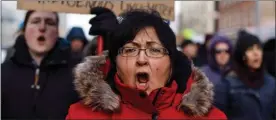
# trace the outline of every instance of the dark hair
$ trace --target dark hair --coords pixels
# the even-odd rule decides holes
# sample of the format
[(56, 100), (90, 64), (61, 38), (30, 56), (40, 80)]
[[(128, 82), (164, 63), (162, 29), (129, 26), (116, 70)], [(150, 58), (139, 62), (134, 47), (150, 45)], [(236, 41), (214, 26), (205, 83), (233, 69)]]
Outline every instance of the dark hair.
[[(110, 85), (114, 87), (114, 76), (116, 73), (116, 65), (115, 61), (118, 54), (118, 52), (119, 48), (123, 47), (126, 43), (133, 40), (139, 31), (143, 30), (147, 27), (152, 27), (154, 28), (159, 39), (162, 45), (169, 51), (169, 55), (172, 68), (172, 75), (169, 81), (168, 86), (172, 81), (172, 80), (177, 78), (174, 75), (174, 66), (176, 59), (179, 59), (175, 56), (179, 53), (177, 53), (176, 44), (176, 38), (174, 33), (168, 24), (162, 18), (159, 13), (153, 10), (146, 10), (134, 9), (136, 10), (131, 10), (121, 14), (121, 21), (119, 21), (119, 25), (118, 28), (112, 36), (112, 40), (110, 42), (111, 45), (109, 49), (109, 56), (111, 63), (111, 67), (107, 77), (107, 81)], [(184, 84), (183, 83), (184, 87), (179, 83), (178, 82), (179, 88), (184, 88), (185, 89), (186, 84)], [(116, 88), (112, 88), (115, 90), (116, 92)], [(182, 82), (186, 80), (183, 80), (182, 78)]]
[(180, 46), (182, 49), (188, 45), (193, 44), (191, 45), (196, 45), (193, 41), (188, 39), (184, 39)]
[[(33, 10), (31, 10), (27, 11), (27, 12), (24, 19), (23, 26), (21, 31), (24, 32), (25, 32), (26, 26), (30, 17), (32, 13), (37, 12)], [(59, 18), (57, 13), (55, 12), (51, 12), (54, 13), (56, 15), (57, 25), (59, 24)]]
[(112, 46), (110, 48), (110, 57), (111, 61), (115, 61), (115, 59), (118, 53), (118, 49), (125, 45), (128, 42), (133, 40), (138, 32), (147, 27), (152, 27), (154, 28), (159, 39), (162, 45), (169, 51), (170, 56), (171, 58), (176, 49), (176, 38), (173, 32), (168, 24), (164, 22), (164, 21), (161, 17), (158, 12), (151, 10), (143, 10), (137, 9), (135, 10), (131, 10), (122, 14), (122, 16), (121, 14), (122, 20), (118, 28), (114, 34), (111, 42)]
[(240, 80), (242, 81), (248, 86), (252, 88), (257, 88), (263, 85), (263, 79), (264, 73), (263, 64), (264, 62), (261, 63), (261, 67), (258, 69), (252, 72), (246, 62), (245, 53), (248, 49), (249, 48), (256, 44), (262, 47), (260, 40), (258, 37), (249, 33), (244, 30), (240, 30), (238, 34), (238, 37), (237, 42), (235, 46), (234, 53), (234, 64), (233, 68), (237, 74)]

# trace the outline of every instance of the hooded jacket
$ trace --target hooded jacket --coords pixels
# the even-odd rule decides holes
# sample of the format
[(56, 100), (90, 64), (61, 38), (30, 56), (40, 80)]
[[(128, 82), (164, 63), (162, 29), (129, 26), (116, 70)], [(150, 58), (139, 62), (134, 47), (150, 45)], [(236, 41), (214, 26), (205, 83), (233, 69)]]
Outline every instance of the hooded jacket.
[[(206, 75), (212, 83), (216, 85), (222, 78), (231, 68), (231, 61), (232, 49), (233, 47), (228, 38), (224, 36), (218, 35), (217, 35), (213, 37), (210, 42), (210, 46), (208, 48), (208, 64), (204, 66), (201, 68), (202, 70)], [(229, 52), (230, 56), (228, 63), (224, 66), (224, 69), (220, 69), (219, 66), (216, 61), (215, 56), (215, 45), (219, 43), (226, 43), (228, 45), (230, 53)]]
[[(25, 42), (25, 37), (22, 35), (17, 38), (17, 39), (14, 47), (15, 51), (14, 55), (9, 59), (4, 62), (1, 66), (1, 94), (1, 117), (4, 119), (64, 119), (68, 111), (69, 105), (78, 101), (78, 96), (76, 92), (73, 87), (72, 69), (76, 61), (72, 60), (70, 54), (70, 49), (65, 47), (60, 47), (58, 41), (55, 46), (49, 53), (42, 61), (40, 66), (35, 65), (29, 53), (28, 48)], [(38, 85), (34, 87), (35, 79), (39, 80), (38, 81)]]
[(74, 83), (77, 91), (82, 99), (81, 101), (70, 106), (69, 112), (66, 119), (183, 119), (193, 117), (193, 118), (226, 119), (224, 113), (212, 106), (213, 96), (213, 85), (208, 80), (204, 74), (197, 69), (194, 70), (187, 83), (187, 90), (181, 94), (176, 92), (178, 84), (174, 80), (170, 86), (161, 88), (153, 91), (148, 96), (145, 92), (130, 88), (120, 82), (120, 80), (116, 74), (115, 77), (115, 86), (120, 94), (116, 94), (108, 83), (104, 79), (104, 73), (100, 70), (100, 66), (105, 63), (105, 58), (92, 56), (93, 57), (87, 57), (84, 62), (79, 64), (75, 70), (75, 79)]
[(79, 51), (71, 51), (72, 53), (72, 57), (74, 57), (74, 59), (78, 59), (76, 60), (81, 61), (83, 59), (84, 55), (83, 56), (83, 51), (85, 47), (88, 43), (88, 41), (86, 37), (82, 28), (78, 27), (72, 27), (72, 28), (69, 32), (66, 38), (69, 42), (70, 44), (73, 40), (77, 39), (82, 41), (83, 43), (83, 48)]
[(72, 27), (72, 28), (69, 32), (66, 38), (69, 42), (70, 42), (75, 39), (79, 39), (83, 41), (84, 45), (85, 46), (88, 42), (87, 38), (86, 37), (82, 28), (78, 27)]
[(234, 69), (226, 75), (224, 79), (219, 82), (216, 86), (215, 93), (215, 105), (219, 108), (224, 111), (227, 116), (229, 120), (269, 120), (273, 119), (273, 115), (275, 114), (276, 102), (276, 83), (273, 77), (264, 72), (262, 64), (260, 68), (253, 71), (250, 70), (244, 59), (245, 54), (248, 49), (254, 45), (261, 45), (258, 37), (248, 33), (242, 30), (239, 34), (237, 42), (235, 46), (234, 55)]

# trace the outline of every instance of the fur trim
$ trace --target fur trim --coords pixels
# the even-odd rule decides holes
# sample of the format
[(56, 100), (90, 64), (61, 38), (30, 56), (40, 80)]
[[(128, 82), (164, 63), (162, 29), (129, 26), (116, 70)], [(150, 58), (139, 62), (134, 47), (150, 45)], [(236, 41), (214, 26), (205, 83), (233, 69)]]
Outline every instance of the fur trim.
[(120, 100), (118, 96), (114, 93), (109, 85), (104, 79), (104, 75), (102, 71), (99, 70), (100, 65), (103, 65), (105, 62), (105, 56), (89, 56), (85, 58), (84, 62), (77, 65), (74, 71), (75, 78), (74, 83), (76, 89), (82, 99), (83, 104), (92, 107), (93, 110), (102, 110), (108, 112), (112, 112), (117, 111), (120, 107)]
[(190, 116), (203, 116), (207, 114), (212, 106), (213, 98), (214, 94), (213, 89), (213, 85), (208, 79), (203, 72), (202, 72), (197, 68), (194, 67), (193, 72), (194, 70), (194, 81), (192, 84), (190, 92), (184, 95), (182, 99), (181, 103), (179, 107), (187, 114)]
[[(114, 112), (120, 109), (120, 97), (112, 91), (111, 86), (108, 85), (104, 79), (104, 75), (99, 69), (100, 65), (105, 63), (105, 56), (90, 56), (85, 58), (84, 62), (77, 65), (74, 72), (75, 76), (75, 80), (74, 83), (77, 91), (83, 100), (83, 104), (91, 107), (95, 110), (102, 110), (105, 112)], [(190, 92), (184, 95), (181, 102), (179, 106), (180, 110), (183, 110), (187, 114), (191, 116), (202, 116), (207, 114), (212, 106), (212, 103), (214, 94), (213, 89), (213, 85), (207, 78), (198, 68), (194, 68), (194, 81), (192, 84)]]

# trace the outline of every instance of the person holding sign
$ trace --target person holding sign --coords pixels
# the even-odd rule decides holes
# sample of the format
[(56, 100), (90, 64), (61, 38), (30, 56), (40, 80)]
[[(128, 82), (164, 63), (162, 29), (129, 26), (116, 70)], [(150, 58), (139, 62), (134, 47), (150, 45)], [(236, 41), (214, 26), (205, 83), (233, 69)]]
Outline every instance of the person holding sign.
[(79, 101), (78, 96), (73, 87), (72, 80), (72, 69), (75, 63), (71, 58), (70, 47), (61, 46), (58, 29), (59, 21), (58, 14), (54, 12), (28, 11), (25, 16), (22, 33), (17, 39), (14, 46), (15, 52), (12, 57), (1, 65), (2, 72), (1, 79), (2, 94), (1, 101), (1, 114), (3, 119), (64, 119), (67, 113), (70, 104)]
[[(226, 119), (226, 115), (212, 105), (213, 97), (213, 86), (202, 72), (195, 68), (192, 68), (186, 57), (176, 49), (176, 39), (174, 34), (168, 24), (164, 22), (157, 12), (140, 10), (134, 10), (123, 13), (117, 22), (116, 17), (110, 10), (103, 8), (97, 8), (91, 9), (92, 13), (98, 15), (89, 22), (93, 25), (90, 32), (101, 34), (104, 32), (111, 32), (109, 39), (110, 44), (108, 57), (110, 61), (110, 69), (106, 77), (100, 68), (106, 61), (106, 56), (94, 56), (86, 57), (83, 63), (78, 64), (74, 72), (75, 76), (75, 86), (82, 100), (79, 102), (71, 105), (66, 119), (187, 119)], [(94, 26), (93, 21), (100, 24)], [(111, 28), (105, 30), (105, 26)]]

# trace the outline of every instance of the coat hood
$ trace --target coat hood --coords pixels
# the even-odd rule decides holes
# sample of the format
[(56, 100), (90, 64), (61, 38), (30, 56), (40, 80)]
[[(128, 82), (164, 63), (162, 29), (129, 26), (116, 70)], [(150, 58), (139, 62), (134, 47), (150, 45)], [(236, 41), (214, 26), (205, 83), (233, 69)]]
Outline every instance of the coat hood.
[[(231, 65), (231, 58), (232, 60), (231, 55), (233, 50), (233, 46), (230, 39), (225, 36), (220, 35), (216, 35), (210, 40), (210, 44), (208, 48), (208, 65), (214, 70), (220, 73), (223, 72), (225, 72), (229, 70)], [(219, 43), (225, 43), (229, 46), (230, 56), (229, 61), (226, 66), (225, 69), (226, 70), (221, 71), (219, 70), (218, 65), (215, 59), (215, 48), (216, 44), (218, 44)]]
[(66, 38), (67, 40), (71, 42), (73, 39), (79, 39), (83, 41), (85, 46), (88, 42), (87, 38), (86, 37), (82, 28), (78, 27), (72, 27), (72, 28), (69, 32)]
[[(100, 69), (101, 65), (105, 64), (106, 60), (106, 56), (89, 56), (84, 59), (84, 62), (77, 65), (74, 71), (75, 78), (74, 83), (76, 89), (82, 99), (83, 104), (92, 108), (92, 110), (102, 110), (105, 112), (114, 112), (120, 109), (120, 97), (112, 90), (110, 85), (106, 82), (104, 74)], [(188, 115), (193, 116), (202, 116), (208, 114), (208, 113), (212, 106), (213, 98), (214, 94), (213, 89), (213, 85), (203, 73), (199, 69), (195, 68), (193, 74), (193, 83), (189, 86), (192, 88), (186, 87), (190, 90), (185, 94), (183, 93), (182, 99), (180, 103), (178, 108)]]

